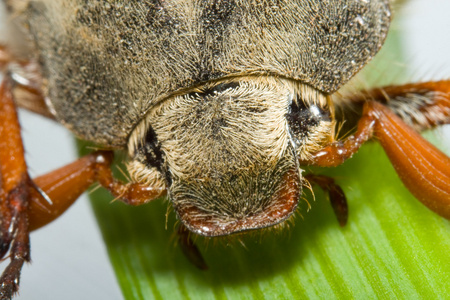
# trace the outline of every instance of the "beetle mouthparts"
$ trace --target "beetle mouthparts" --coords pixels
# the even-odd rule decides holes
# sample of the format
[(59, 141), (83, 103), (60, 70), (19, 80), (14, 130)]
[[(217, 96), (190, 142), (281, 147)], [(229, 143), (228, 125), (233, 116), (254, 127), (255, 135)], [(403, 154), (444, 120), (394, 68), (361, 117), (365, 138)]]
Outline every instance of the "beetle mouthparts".
[[(180, 205), (175, 205), (175, 209), (180, 219), (189, 230), (198, 234), (209, 237), (226, 235), (239, 232), (269, 227), (282, 222), (289, 218), (295, 210), (298, 204), (301, 192), (300, 175), (294, 167), (284, 174), (277, 185), (275, 192), (268, 197), (265, 205), (248, 209), (245, 214), (236, 212), (229, 212), (222, 215), (217, 214), (217, 211), (205, 210), (197, 206), (189, 205), (187, 200)], [(247, 199), (242, 199), (242, 205), (250, 205)], [(218, 202), (217, 206), (221, 205)]]

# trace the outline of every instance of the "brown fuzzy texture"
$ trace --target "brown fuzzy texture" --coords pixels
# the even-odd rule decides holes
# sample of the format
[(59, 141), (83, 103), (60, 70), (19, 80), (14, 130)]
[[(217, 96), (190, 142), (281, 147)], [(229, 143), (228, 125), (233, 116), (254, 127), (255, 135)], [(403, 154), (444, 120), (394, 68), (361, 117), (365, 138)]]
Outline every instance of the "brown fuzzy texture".
[(288, 219), (296, 209), (300, 198), (303, 180), (299, 163), (335, 139), (334, 108), (329, 95), (341, 87), (376, 54), (384, 42), (390, 21), (389, 1), (325, 0), (321, 1), (301, 0), (258, 1), (252, 0), (176, 1), (172, 0), (134, 1), (64, 0), (6, 1), (12, 19), (24, 31), (30, 51), (21, 58), (38, 60), (41, 69), (48, 108), (58, 120), (80, 137), (106, 146), (127, 149), (132, 160), (128, 165), (133, 180), (154, 187), (167, 189), (174, 208), (183, 224), (192, 231), (207, 236), (216, 236), (276, 225)]
[(343, 0), (255, 1), (161, 1), (37, 0), (6, 0), (14, 20), (21, 24), (32, 41), (31, 48), (41, 64), (43, 74), (47, 81), (47, 92), (57, 119), (82, 138), (113, 147), (124, 147), (132, 129), (156, 103), (181, 90), (224, 77), (261, 74), (270, 74), (298, 80), (326, 93), (334, 92), (345, 83), (375, 55), (384, 41), (390, 20), (388, 0), (369, 1)]

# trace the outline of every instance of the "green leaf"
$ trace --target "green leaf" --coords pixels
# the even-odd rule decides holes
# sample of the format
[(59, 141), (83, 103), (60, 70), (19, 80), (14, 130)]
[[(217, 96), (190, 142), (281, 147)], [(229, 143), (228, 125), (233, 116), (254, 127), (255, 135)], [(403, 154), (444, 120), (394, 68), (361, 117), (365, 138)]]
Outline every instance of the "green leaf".
[(450, 247), (450, 223), (430, 211), (410, 195), (401, 183), (379, 145), (374, 143), (364, 146), (357, 155), (340, 167), (329, 170), (327, 174), (335, 177), (347, 195), (350, 209), (348, 225), (343, 228), (339, 227), (331, 208), (321, 190), (315, 190), (316, 201), (309, 200), (313, 208), (306, 213), (304, 203), (300, 211), (303, 216), (294, 218), (291, 228), (250, 237), (238, 237), (246, 245), (245, 249), (236, 238), (217, 241), (197, 241), (210, 268), (206, 271), (200, 271), (189, 263), (175, 244), (174, 217), (170, 212), (166, 225), (167, 201), (159, 200), (141, 207), (128, 207), (121, 203), (109, 204), (109, 199), (98, 199), (100, 195), (92, 202), (101, 227), (116, 274), (126, 299), (181, 299), (242, 298), (247, 299), (320, 298), (423, 298), (438, 299), (450, 294), (450, 257), (447, 252)]
[[(450, 295), (450, 222), (431, 212), (412, 196), (402, 184), (380, 146), (376, 143), (368, 143), (355, 156), (339, 167), (319, 170), (323, 174), (333, 176), (346, 194), (349, 206), (349, 218), (347, 226), (340, 228), (324, 193), (319, 189), (314, 189), (315, 199), (305, 190), (311, 208), (308, 212), (306, 201), (302, 203), (295, 218), (284, 228), (256, 233), (250, 236), (237, 236), (210, 240), (198, 238), (196, 242), (209, 266), (209, 271), (200, 271), (188, 262), (177, 246), (175, 233), (176, 221), (167, 200), (161, 199), (139, 207), (129, 207), (119, 202), (110, 203), (111, 199), (107, 193), (99, 190), (92, 194), (92, 203), (120, 285), (126, 299), (243, 299), (364, 298), (443, 299)], [(395, 45), (399, 40), (392, 36), (391, 40)]]

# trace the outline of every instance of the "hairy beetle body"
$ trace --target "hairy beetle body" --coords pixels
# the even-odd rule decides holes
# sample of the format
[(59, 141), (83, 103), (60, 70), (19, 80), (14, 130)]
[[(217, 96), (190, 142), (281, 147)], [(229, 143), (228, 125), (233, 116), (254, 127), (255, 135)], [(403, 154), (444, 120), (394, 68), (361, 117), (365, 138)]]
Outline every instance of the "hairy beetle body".
[[(450, 217), (450, 159), (414, 131), (450, 123), (450, 80), (369, 89), (349, 94), (335, 93), (378, 52), (384, 41), (390, 22), (389, 1), (148, 1), (4, 0), (9, 12), (9, 20), (21, 34), (0, 47), (0, 70), (6, 75), (0, 84), (0, 136), (0, 214), (0, 257), (4, 257), (9, 248), (11, 263), (0, 279), (0, 297), (10, 297), (17, 289), (22, 264), (30, 260), (28, 233), (50, 222), (61, 214), (91, 183), (98, 182), (122, 202), (132, 205), (143, 204), (167, 194), (181, 223), (177, 231), (181, 248), (198, 268), (206, 269), (206, 264), (189, 236), (189, 232), (211, 237), (264, 228), (285, 223), (301, 203), (302, 187), (318, 185), (327, 192), (340, 225), (346, 225), (348, 212), (345, 194), (331, 177), (302, 172), (305, 166), (333, 167), (341, 164), (357, 152), (361, 145), (373, 137), (378, 139), (404, 184), (417, 199), (443, 217)], [(28, 174), (16, 111), (17, 106), (24, 107), (62, 123), (81, 138), (94, 142), (107, 149), (93, 152), (66, 166), (32, 180)], [(125, 183), (113, 177), (110, 166), (113, 157), (112, 148), (128, 152), (128, 166), (132, 181)], [(345, 122), (347, 137), (337, 136)]]
[(289, 217), (297, 206), (301, 191), (302, 176), (298, 161), (299, 157), (306, 157), (318, 149), (318, 145), (332, 141), (334, 129), (326, 96), (308, 86), (284, 79), (272, 77), (240, 77), (221, 82), (210, 83), (191, 92), (168, 99), (150, 111), (145, 121), (136, 128), (130, 141), (131, 156), (135, 158), (129, 168), (132, 176), (140, 182), (145, 182), (150, 186), (156, 186), (155, 180), (165, 175), (169, 196), (178, 214), (188, 228), (197, 233), (207, 235), (222, 235), (244, 230), (266, 227), (279, 223)]
[(344, 84), (379, 50), (386, 36), (390, 19), (388, 1), (323, 1), (314, 3), (310, 1), (263, 2), (241, 1), (184, 2), (160, 1), (143, 2), (139, 1), (73, 1), (61, 1), (8, 2), (10, 9), (20, 11), (18, 22), (23, 25), (44, 77), (47, 105), (55, 117), (80, 137), (111, 147), (128, 148), (131, 159), (129, 170), (135, 181), (166, 189), (179, 217), (188, 228), (197, 233), (212, 236), (274, 225), (288, 218), (296, 208), (301, 194), (302, 176), (298, 162), (334, 139), (333, 105), (325, 96)]
[(169, 96), (208, 81), (233, 76), (268, 74), (298, 80), (324, 92), (333, 92), (346, 82), (375, 55), (381, 46), (387, 33), (390, 17), (388, 1), (266, 1), (181, 1), (87, 1), (75, 0), (57, 1), (5, 1), (13, 10), (15, 6), (29, 31), (32, 47), (42, 67), (42, 73), (47, 80), (46, 89), (50, 104), (57, 118), (80, 137), (110, 146), (124, 147), (132, 129), (151, 107)]

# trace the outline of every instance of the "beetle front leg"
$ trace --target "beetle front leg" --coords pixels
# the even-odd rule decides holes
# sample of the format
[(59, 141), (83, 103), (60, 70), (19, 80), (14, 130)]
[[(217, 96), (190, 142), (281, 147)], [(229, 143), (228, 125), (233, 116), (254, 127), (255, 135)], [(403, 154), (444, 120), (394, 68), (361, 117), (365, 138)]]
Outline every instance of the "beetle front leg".
[(97, 151), (83, 157), (72, 163), (54, 171), (34, 179), (35, 184), (39, 188), (32, 191), (32, 197), (29, 210), (30, 230), (34, 230), (43, 226), (49, 223), (58, 217), (91, 185), (95, 182), (99, 182), (104, 187), (109, 190), (114, 197), (123, 202), (130, 205), (138, 205), (143, 204), (164, 195), (166, 191), (163, 189), (157, 189), (137, 183), (124, 183), (114, 178), (111, 171), (110, 166), (114, 154), (110, 151)]
[(29, 251), (28, 220), (27, 212), (30, 188), (32, 183), (27, 172), (27, 167), (24, 158), (24, 151), (20, 135), (20, 129), (14, 104), (9, 82), (5, 78), (0, 85), (0, 120), (2, 120), (0, 127), (0, 210), (1, 217), (0, 222), (0, 256), (3, 257), (9, 249), (11, 262), (5, 270), (0, 279), (0, 299), (9, 299), (18, 289), (20, 273), (23, 263), (30, 260)]
[(342, 142), (334, 142), (312, 156), (310, 160), (303, 163), (311, 165), (324, 166), (336, 166), (342, 163), (356, 152), (362, 144), (374, 135), (380, 142), (399, 176), (405, 185), (415, 197), (432, 210), (445, 218), (450, 219), (450, 158), (440, 151), (404, 122), (388, 108), (382, 104), (372, 101), (365, 103), (362, 117), (359, 122), (356, 133)]
[(347, 222), (348, 218), (348, 207), (346, 198), (344, 193), (341, 187), (335, 183), (333, 178), (327, 176), (321, 175), (308, 174), (304, 177), (310, 184), (314, 185), (318, 185), (324, 191), (328, 192), (329, 199), (340, 226), (345, 226)]
[(36, 229), (50, 222), (62, 214), (92, 183), (97, 181), (123, 202), (132, 205), (140, 205), (165, 194), (165, 189), (156, 189), (136, 183), (123, 183), (113, 178), (110, 166), (113, 156), (111, 151), (98, 151), (81, 158), (75, 162), (50, 173), (39, 177), (32, 181), (28, 175), (15, 104), (9, 79), (4, 79), (0, 86), (0, 137), (0, 257), (4, 257), (8, 251), (11, 261), (0, 278), (0, 299), (9, 299), (18, 291), (20, 272), (24, 262), (30, 260), (29, 249), (29, 231)]

